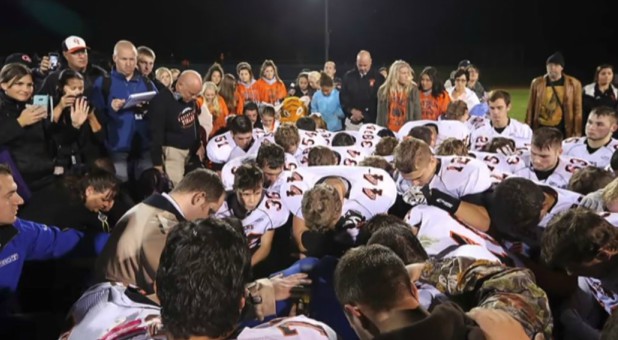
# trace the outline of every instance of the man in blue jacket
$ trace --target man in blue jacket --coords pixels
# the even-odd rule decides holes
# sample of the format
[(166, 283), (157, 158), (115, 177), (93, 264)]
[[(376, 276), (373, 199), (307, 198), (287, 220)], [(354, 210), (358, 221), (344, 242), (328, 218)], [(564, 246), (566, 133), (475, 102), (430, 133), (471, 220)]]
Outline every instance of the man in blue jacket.
[(10, 169), (5, 165), (0, 163), (0, 316), (8, 311), (9, 300), (16, 290), (25, 260), (43, 260), (59, 258), (76, 249), (82, 242), (84, 234), (71, 228), (62, 232), (59, 228), (17, 218), (18, 207), (24, 202), (17, 192), (17, 185), (14, 181)]
[(144, 92), (157, 91), (149, 79), (142, 76), (136, 70), (137, 50), (131, 42), (124, 40), (119, 40), (115, 45), (113, 55), (115, 67), (111, 72), (109, 77), (100, 77), (94, 83), (92, 95), (92, 102), (105, 118), (106, 138), (106, 145), (114, 164), (117, 176), (124, 182), (128, 181), (132, 168), (134, 178), (138, 178), (143, 171), (152, 167), (150, 152), (151, 139), (146, 104), (136, 106), (126, 107), (125, 104), (130, 95)]

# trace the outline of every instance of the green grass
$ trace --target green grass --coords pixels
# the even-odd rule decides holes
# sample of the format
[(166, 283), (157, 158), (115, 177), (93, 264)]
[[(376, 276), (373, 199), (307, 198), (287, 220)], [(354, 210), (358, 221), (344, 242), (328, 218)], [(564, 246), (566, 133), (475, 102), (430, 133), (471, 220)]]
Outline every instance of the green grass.
[(506, 90), (511, 94), (512, 107), (510, 111), (510, 116), (516, 119), (521, 122), (524, 122), (525, 116), (529, 95), (529, 88), (511, 88)]

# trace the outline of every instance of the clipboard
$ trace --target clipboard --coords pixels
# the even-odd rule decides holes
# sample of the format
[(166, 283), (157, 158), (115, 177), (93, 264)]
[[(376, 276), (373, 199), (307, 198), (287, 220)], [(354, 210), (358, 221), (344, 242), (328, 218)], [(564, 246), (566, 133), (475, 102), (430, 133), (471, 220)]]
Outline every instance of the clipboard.
[(146, 92), (136, 93), (130, 95), (127, 99), (125, 103), (122, 108), (124, 109), (134, 107), (144, 102), (148, 102), (158, 93), (155, 91), (150, 91)]

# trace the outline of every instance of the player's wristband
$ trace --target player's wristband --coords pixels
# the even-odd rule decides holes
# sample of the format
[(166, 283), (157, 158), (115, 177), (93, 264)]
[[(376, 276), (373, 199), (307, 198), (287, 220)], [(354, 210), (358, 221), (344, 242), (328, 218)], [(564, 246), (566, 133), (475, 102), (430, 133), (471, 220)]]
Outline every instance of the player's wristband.
[(453, 197), (447, 194), (436, 189), (431, 189), (429, 197), (427, 198), (429, 204), (437, 207), (450, 213), (450, 214), (454, 214), (458, 209), (461, 202), (458, 198)]

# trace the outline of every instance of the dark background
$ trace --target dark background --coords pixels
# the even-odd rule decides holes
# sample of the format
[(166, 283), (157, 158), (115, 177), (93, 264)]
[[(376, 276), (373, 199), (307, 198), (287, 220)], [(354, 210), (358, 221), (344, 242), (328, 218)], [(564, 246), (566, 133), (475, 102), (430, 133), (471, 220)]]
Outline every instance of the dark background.
[[(493, 76), (503, 83), (529, 82), (528, 76), (544, 73), (545, 58), (556, 50), (562, 51), (566, 60), (566, 72), (581, 78), (583, 83), (590, 82), (596, 65), (606, 62), (615, 63), (617, 54), (616, 19), (618, 14), (607, 0), (578, 1), (571, 5), (555, 0), (486, 1), (478, 0), (432, 0), (428, 1), (376, 0), (329, 0), (330, 28), (331, 33), (330, 58), (337, 61), (339, 74), (352, 67), (357, 50), (366, 49), (372, 52), (375, 66), (389, 65), (394, 59), (403, 59), (411, 63), (418, 74), (424, 65), (430, 64), (453, 68), (459, 60), (466, 58), (479, 66), (485, 78)], [(89, 1), (49, 0), (0, 0), (0, 56), (18, 51), (42, 55), (52, 50), (59, 50), (61, 41), (68, 35), (75, 34), (85, 38), (95, 58), (110, 59), (114, 43), (120, 39), (129, 39), (137, 45), (146, 45), (156, 50), (158, 64), (178, 64), (186, 58), (197, 68), (206, 67), (223, 54), (227, 72), (232, 70), (237, 61), (247, 60), (258, 66), (264, 58), (273, 58), (278, 65), (299, 70), (304, 65), (321, 64), (324, 60), (324, 0), (238, 0), (216, 1), (194, 0), (158, 1), (126, 0)]]

